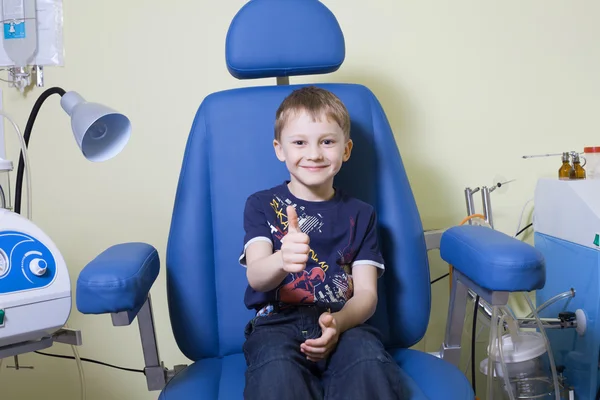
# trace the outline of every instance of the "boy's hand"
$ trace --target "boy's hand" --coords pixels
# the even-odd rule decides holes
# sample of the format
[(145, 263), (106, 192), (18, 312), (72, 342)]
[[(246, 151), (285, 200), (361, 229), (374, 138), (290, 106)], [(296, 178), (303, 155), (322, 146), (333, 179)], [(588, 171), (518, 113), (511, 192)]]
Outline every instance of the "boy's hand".
[(306, 264), (308, 260), (310, 248), (309, 245), (309, 236), (306, 234), (301, 232), (298, 222), (298, 217), (294, 207), (288, 205), (287, 209), (288, 225), (288, 232), (282, 240), (281, 252), (283, 263), (283, 268), (286, 272), (295, 273), (301, 272), (306, 268)]
[(324, 312), (319, 319), (319, 323), (322, 329), (322, 334), (320, 338), (316, 339), (310, 339), (301, 344), (301, 351), (306, 355), (308, 360), (316, 362), (327, 358), (331, 352), (335, 349), (339, 338), (339, 330), (334, 315), (328, 312)]

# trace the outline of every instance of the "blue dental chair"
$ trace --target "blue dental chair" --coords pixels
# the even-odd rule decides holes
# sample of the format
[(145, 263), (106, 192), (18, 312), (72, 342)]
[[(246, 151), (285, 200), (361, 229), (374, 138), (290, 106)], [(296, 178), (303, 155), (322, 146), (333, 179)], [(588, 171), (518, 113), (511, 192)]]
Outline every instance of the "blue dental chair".
[[(233, 18), (226, 40), (226, 57), (228, 70), (237, 79), (276, 78), (278, 84), (221, 91), (207, 96), (199, 107), (188, 138), (175, 199), (167, 250), (166, 267), (170, 321), (179, 349), (193, 364), (168, 369), (161, 363), (155, 339), (150, 290), (159, 272), (160, 261), (155, 247), (144, 243), (125, 243), (110, 247), (86, 266), (78, 277), (76, 298), (78, 311), (87, 314), (111, 313), (114, 326), (127, 325), (138, 319), (146, 365), (145, 371), (149, 390), (161, 390), (160, 399), (242, 399), (246, 362), (242, 351), (245, 325), (254, 313), (244, 307), (243, 298), (247, 283), (244, 268), (237, 263), (244, 236), (242, 215), (246, 198), (253, 192), (283, 182), (288, 176), (285, 166), (276, 159), (272, 146), (275, 112), (282, 100), (299, 85), (289, 85), (289, 76), (326, 74), (336, 71), (345, 59), (344, 37), (334, 15), (318, 0), (251, 0)], [(348, 108), (352, 121), (351, 135), (355, 145), (352, 156), (337, 177), (336, 185), (374, 206), (378, 212), (382, 250), (386, 261), (386, 272), (379, 281), (379, 301), (376, 313), (370, 321), (382, 332), (387, 347), (401, 368), (411, 399), (473, 400), (474, 396), (470, 383), (457, 367), (456, 331), (437, 356), (409, 349), (424, 337), (430, 316), (430, 281), (427, 250), (442, 245), (442, 255), (456, 267), (455, 288), (461, 288), (459, 278), (477, 270), (471, 283), (481, 285), (483, 291), (532, 290), (543, 284), (543, 263), (532, 248), (491, 229), (472, 226), (455, 227), (443, 233), (426, 234), (391, 130), (382, 107), (372, 92), (363, 85), (341, 84), (318, 84), (339, 96)], [(451, 299), (449, 318), (461, 325), (467, 298), (464, 289)], [(494, 269), (501, 286), (485, 285), (491, 280), (485, 268)], [(495, 262), (494, 254), (499, 253), (495, 246), (500, 246), (504, 264)], [(502, 268), (515, 267), (504, 274)]]

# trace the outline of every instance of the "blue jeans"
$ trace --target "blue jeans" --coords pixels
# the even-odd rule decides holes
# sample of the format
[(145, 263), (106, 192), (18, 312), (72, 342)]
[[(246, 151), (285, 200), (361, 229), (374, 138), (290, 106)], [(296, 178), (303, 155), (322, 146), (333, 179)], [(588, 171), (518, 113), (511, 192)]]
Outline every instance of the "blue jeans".
[(248, 400), (318, 400), (322, 399), (365, 400), (399, 400), (405, 398), (401, 381), (399, 367), (384, 348), (378, 331), (372, 326), (364, 324), (348, 330), (340, 335), (336, 348), (327, 359), (317, 363), (307, 360), (300, 350), (300, 344), (306, 340), (321, 337), (321, 330), (318, 320), (320, 315), (328, 309), (318, 306), (302, 306), (278, 310), (265, 316), (257, 316), (248, 323), (245, 331), (246, 339), (243, 348), (247, 364), (244, 398)]

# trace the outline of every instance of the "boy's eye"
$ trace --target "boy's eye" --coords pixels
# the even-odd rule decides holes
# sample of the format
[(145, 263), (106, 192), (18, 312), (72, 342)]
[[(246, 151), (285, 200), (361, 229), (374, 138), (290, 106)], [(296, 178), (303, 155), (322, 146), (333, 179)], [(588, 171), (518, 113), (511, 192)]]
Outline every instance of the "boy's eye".
[(292, 142), (296, 145), (303, 145), (304, 143), (305, 142), (299, 140), (297, 141)]
[(334, 143), (334, 141), (329, 139), (327, 139), (323, 141), (323, 144), (328, 145), (330, 145)]

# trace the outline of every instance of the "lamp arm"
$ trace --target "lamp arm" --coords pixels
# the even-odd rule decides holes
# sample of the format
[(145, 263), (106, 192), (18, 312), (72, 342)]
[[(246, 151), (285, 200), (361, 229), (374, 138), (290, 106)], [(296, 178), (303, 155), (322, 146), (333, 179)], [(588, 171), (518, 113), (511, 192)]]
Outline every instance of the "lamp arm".
[[(31, 112), (25, 128), (24, 137), (25, 145), (27, 148), (33, 127), (34, 122), (44, 101), (53, 94), (58, 94), (62, 97), (66, 93), (65, 90), (59, 87), (52, 87), (43, 92), (36, 101)], [(16, 181), (15, 193), (14, 212), (21, 214), (21, 205), (22, 191), (24, 168), (24, 161), (22, 152), (20, 152)]]

